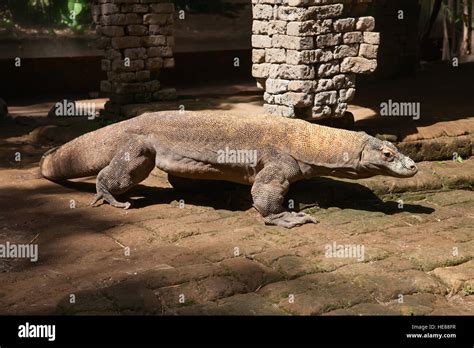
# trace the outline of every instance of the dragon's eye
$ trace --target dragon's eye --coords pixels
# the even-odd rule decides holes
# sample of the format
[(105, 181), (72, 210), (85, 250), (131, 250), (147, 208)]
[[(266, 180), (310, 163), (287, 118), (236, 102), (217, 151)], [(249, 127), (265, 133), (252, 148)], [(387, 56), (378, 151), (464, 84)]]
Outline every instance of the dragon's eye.
[(388, 159), (389, 157), (390, 159), (392, 155), (391, 152), (387, 151), (384, 151), (383, 153), (386, 159), (387, 158)]

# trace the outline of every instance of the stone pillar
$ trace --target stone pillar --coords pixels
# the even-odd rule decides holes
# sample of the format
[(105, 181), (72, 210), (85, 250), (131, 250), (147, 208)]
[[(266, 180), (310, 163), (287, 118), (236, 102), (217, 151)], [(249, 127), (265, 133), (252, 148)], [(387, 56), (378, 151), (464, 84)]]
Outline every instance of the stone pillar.
[(379, 42), (379, 34), (373, 32), (375, 22), (373, 17), (353, 17), (359, 3), (368, 3), (364, 0), (253, 0), (253, 34), (252, 38), (253, 54), (253, 75), (257, 80), (258, 85), (265, 90), (264, 98), (265, 102), (264, 108), (267, 113), (280, 116), (301, 118), (311, 120), (343, 116), (347, 109), (347, 105), (355, 93), (355, 74), (373, 72), (378, 64), (376, 60)]
[(163, 89), (158, 80), (160, 70), (164, 68), (172, 68), (175, 64), (173, 56), (174, 36), (173, 24), (174, 20), (174, 5), (166, 0), (95, 0), (92, 9), (93, 17), (99, 37), (99, 46), (104, 49), (105, 55), (102, 61), (102, 70), (107, 71), (107, 80), (101, 82), (101, 93), (110, 99), (105, 108), (105, 115), (119, 116), (122, 105), (174, 99), (176, 95), (176, 89)]

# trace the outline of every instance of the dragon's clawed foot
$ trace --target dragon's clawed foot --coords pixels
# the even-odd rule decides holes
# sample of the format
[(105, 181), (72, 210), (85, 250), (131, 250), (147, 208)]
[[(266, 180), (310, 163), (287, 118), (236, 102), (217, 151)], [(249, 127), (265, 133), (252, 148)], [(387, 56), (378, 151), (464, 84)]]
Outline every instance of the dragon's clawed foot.
[(265, 225), (271, 225), (280, 226), (288, 229), (299, 226), (309, 223), (318, 223), (318, 220), (313, 217), (312, 216), (302, 212), (297, 213), (295, 212), (284, 212), (282, 213), (270, 215), (265, 218)]
[(130, 208), (131, 204), (130, 202), (118, 202), (112, 195), (108, 194), (97, 194), (94, 198), (92, 202), (91, 201), (90, 206), (94, 207), (98, 207), (97, 202), (101, 200), (102, 199), (107, 202), (112, 206), (117, 208), (121, 208), (126, 210)]

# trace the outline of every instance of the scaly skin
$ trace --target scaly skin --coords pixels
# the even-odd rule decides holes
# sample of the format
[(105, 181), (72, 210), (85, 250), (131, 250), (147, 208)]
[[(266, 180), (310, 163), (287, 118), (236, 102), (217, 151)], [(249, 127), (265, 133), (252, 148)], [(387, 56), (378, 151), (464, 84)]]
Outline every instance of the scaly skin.
[[(114, 197), (129, 190), (145, 179), (155, 166), (168, 173), (171, 182), (182, 182), (188, 179), (227, 181), (250, 185), (255, 208), (266, 218), (264, 222), (289, 228), (317, 220), (303, 213), (286, 212), (282, 205), (290, 184), (296, 181), (321, 175), (354, 178), (368, 177), (379, 174), (405, 177), (414, 175), (416, 171), (413, 161), (399, 153), (393, 145), (378, 140), (362, 132), (354, 132), (315, 125), (299, 120), (262, 116), (242, 117), (177, 111), (150, 113), (88, 133), (58, 148), (45, 153), (40, 165), (43, 176), (54, 181), (97, 175), (97, 194), (93, 204), (102, 199), (117, 207), (128, 208), (131, 204), (118, 202)], [(222, 161), (222, 152), (227, 150), (248, 150), (257, 155), (256, 162), (251, 164), (237, 161)]]

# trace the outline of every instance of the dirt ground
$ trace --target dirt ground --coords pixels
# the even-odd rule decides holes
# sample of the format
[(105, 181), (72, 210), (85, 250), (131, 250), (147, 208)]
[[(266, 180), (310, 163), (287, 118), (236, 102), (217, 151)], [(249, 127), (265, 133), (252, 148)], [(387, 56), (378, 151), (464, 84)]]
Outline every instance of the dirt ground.
[[(407, 181), (381, 178), (352, 182), (323, 179), (297, 184), (289, 194), (299, 208), (319, 219), (321, 223), (288, 230), (264, 225), (262, 219), (252, 207), (249, 188), (241, 186), (218, 187), (202, 192), (180, 192), (171, 188), (164, 173), (157, 171), (129, 195), (134, 208), (126, 211), (104, 205), (94, 209), (88, 206), (95, 190), (94, 178), (76, 180), (66, 187), (41, 179), (37, 167), (41, 154), (52, 145), (43, 142), (46, 134), (28, 133), (39, 125), (50, 104), (38, 106), (35, 123), (27, 116), (2, 125), (0, 145), (0, 242), (38, 244), (39, 258), (37, 262), (21, 259), (0, 259), (0, 314), (215, 314), (394, 315), (474, 315), (474, 225), (473, 160), (421, 163), (421, 174)], [(259, 101), (237, 97), (219, 101), (219, 106), (232, 112), (245, 112), (257, 108)], [(53, 131), (59, 143), (86, 130), (82, 122), (72, 122), (69, 127)], [(328, 255), (329, 247), (352, 246), (363, 253), (356, 255)], [(201, 100), (200, 108), (216, 109), (216, 100)], [(26, 116), (32, 109), (12, 108), (18, 115)], [(21, 162), (14, 161), (16, 151), (22, 154)]]

